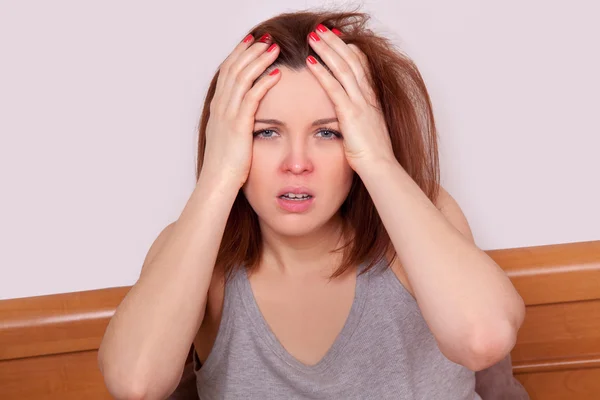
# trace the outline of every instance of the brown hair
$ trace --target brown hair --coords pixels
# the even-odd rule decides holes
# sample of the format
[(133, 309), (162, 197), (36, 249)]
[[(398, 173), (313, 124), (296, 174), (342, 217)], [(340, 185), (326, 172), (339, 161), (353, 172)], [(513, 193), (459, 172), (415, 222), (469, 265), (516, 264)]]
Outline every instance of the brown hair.
[[(377, 35), (365, 26), (371, 16), (358, 10), (344, 11), (318, 11), (314, 9), (279, 14), (255, 26), (249, 32), (256, 38), (267, 32), (280, 47), (280, 53), (270, 69), (281, 65), (297, 71), (306, 68), (306, 57), (312, 54), (322, 65), (326, 65), (307, 43), (307, 36), (320, 22), (329, 29), (336, 28), (342, 32), (341, 37), (345, 43), (356, 45), (368, 58), (372, 86), (382, 107), (396, 159), (433, 203), (437, 199), (439, 187), (439, 167), (437, 137), (431, 103), (425, 84), (416, 66), (410, 58), (395, 48), (388, 39)], [(394, 251), (390, 264), (397, 255), (371, 198), (359, 176), (355, 173), (349, 194), (339, 210), (344, 220), (343, 235), (348, 239), (340, 249), (344, 251), (342, 263), (330, 278), (336, 278), (349, 268), (369, 260), (366, 270), (370, 269), (385, 256)], [(217, 257), (216, 264), (227, 277), (237, 266), (243, 265), (251, 271), (259, 263), (262, 247), (261, 235), (257, 216), (240, 189), (234, 203), (226, 225)], [(199, 178), (204, 158), (206, 126), (210, 116), (209, 107), (215, 93), (218, 71), (211, 81), (205, 101), (199, 127), (198, 156), (196, 179)], [(361, 240), (355, 240), (355, 232), (359, 232)]]

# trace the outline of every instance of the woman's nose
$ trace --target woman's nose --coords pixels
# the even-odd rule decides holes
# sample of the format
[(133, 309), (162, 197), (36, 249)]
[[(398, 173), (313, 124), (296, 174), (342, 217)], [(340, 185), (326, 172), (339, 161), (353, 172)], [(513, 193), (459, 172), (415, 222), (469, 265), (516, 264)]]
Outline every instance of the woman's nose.
[(290, 143), (287, 149), (287, 153), (283, 163), (283, 168), (285, 172), (291, 172), (295, 174), (300, 174), (312, 171), (313, 167), (313, 163), (311, 159), (309, 148), (306, 142), (298, 140)]

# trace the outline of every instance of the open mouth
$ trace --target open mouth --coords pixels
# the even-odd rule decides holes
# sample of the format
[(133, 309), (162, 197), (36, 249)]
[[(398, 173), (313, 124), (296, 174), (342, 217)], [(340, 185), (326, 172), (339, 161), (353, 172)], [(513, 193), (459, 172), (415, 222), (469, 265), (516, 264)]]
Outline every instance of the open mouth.
[(281, 199), (293, 201), (302, 201), (307, 200), (312, 198), (314, 196), (309, 195), (297, 194), (296, 195), (292, 194), (285, 194), (278, 197)]

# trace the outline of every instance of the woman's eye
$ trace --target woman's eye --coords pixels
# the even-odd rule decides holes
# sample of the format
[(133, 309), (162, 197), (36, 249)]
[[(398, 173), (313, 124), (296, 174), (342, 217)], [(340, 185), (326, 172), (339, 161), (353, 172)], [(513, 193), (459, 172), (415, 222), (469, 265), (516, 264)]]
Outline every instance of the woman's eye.
[[(327, 140), (332, 140), (342, 138), (342, 135), (338, 132), (334, 130), (328, 129), (323, 129), (316, 133), (317, 135), (321, 135), (321, 137)], [(261, 139), (272, 139), (278, 135), (276, 131), (269, 129), (262, 129), (264, 130), (255, 131), (253, 134), (254, 137), (260, 136)]]
[(340, 133), (336, 131), (328, 129), (325, 129), (318, 132), (320, 134), (326, 139), (332, 140), (332, 139), (336, 138), (340, 138), (342, 137)]
[(262, 135), (262, 138), (267, 139), (272, 139), (273, 137), (273, 133), (275, 133), (275, 131), (267, 129), (263, 130), (262, 130), (254, 132), (253, 136), (255, 137), (261, 135)]

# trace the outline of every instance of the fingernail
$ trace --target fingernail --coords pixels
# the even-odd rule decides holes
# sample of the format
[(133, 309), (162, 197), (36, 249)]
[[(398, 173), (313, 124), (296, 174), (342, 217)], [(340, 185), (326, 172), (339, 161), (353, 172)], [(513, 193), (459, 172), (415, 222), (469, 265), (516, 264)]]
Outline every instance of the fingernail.
[(309, 35), (310, 38), (315, 41), (320, 41), (320, 39), (318, 35), (316, 33), (312, 32)]
[(277, 46), (274, 42), (267, 50), (267, 52), (270, 52), (274, 50)]
[(311, 55), (310, 54), (307, 58), (310, 63), (312, 64), (316, 64), (317, 62), (317, 60)]
[(253, 35), (249, 34), (244, 38), (243, 43), (246, 43), (252, 40), (253, 39)]
[(279, 71), (279, 69), (277, 68), (275, 69), (268, 74), (270, 75), (274, 75), (278, 73)]
[(271, 36), (267, 33), (265, 33), (265, 34), (261, 36), (261, 38), (257, 41), (265, 43), (271, 40)]
[(327, 30), (327, 29), (324, 25), (320, 24), (318, 24), (317, 29), (318, 31), (322, 32), (326, 32)]
[(338, 36), (341, 36), (342, 32), (335, 28), (332, 28), (331, 31)]

